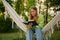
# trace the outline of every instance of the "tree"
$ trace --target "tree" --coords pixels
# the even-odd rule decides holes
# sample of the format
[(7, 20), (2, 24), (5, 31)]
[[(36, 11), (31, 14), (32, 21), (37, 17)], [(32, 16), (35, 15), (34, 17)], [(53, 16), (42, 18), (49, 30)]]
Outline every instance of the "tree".
[(0, 1), (0, 13), (5, 11), (4, 8), (2, 1)]
[(44, 15), (44, 24), (45, 26), (48, 22), (48, 10), (49, 6), (48, 5), (48, 1), (49, 1), (51, 0), (46, 0), (44, 3), (45, 6), (46, 4), (46, 11)]
[(24, 8), (23, 1), (21, 0), (17, 0), (16, 3), (15, 7), (16, 9), (15, 8), (16, 11), (19, 15), (23, 12)]
[[(2, 15), (0, 15), (0, 27), (0, 32), (9, 32), (16, 31), (14, 28), (13, 30), (11, 26), (12, 24), (11, 19), (8, 17), (5, 21), (4, 16), (3, 12), (5, 11), (5, 10), (4, 6), (1, 0), (0, 3), (0, 14), (2, 13)], [(12, 7), (12, 3), (14, 3), (10, 0), (6, 0)]]
[(4, 20), (4, 16), (2, 16), (4, 15), (0, 16), (0, 32), (7, 32), (11, 30), (12, 29), (11, 26), (11, 19), (9, 18), (6, 19), (8, 20)]
[(44, 24), (47, 24), (48, 22), (48, 9), (51, 7), (56, 7), (60, 6), (60, 0), (46, 0), (44, 3), (45, 6), (46, 4), (46, 12), (44, 17), (45, 21), (44, 19)]
[(6, 0), (12, 7), (13, 5), (12, 6), (13, 1), (11, 0)]
[(23, 16), (25, 20), (29, 20), (28, 19), (24, 12), (25, 10), (24, 3), (23, 5), (23, 0), (17, 0), (16, 3), (15, 8), (17, 9), (15, 9), (18, 14), (21, 15), (22, 13), (22, 17)]
[(27, 0), (27, 4), (26, 9), (29, 13), (29, 9), (31, 6), (35, 6), (36, 5), (36, 1), (34, 0)]
[(48, 4), (49, 9), (51, 7), (56, 7), (60, 6), (60, 0), (47, 0), (43, 3), (47, 6), (46, 4)]
[(50, 7), (53, 6), (60, 6), (60, 0), (50, 0), (49, 4), (50, 2)]

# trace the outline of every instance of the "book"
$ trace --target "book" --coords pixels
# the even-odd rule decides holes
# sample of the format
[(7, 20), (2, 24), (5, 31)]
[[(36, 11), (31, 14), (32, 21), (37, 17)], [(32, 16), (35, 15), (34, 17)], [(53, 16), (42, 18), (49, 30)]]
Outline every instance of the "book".
[(36, 21), (32, 20), (27, 21), (23, 22), (25, 25), (29, 25), (27, 24), (32, 23), (32, 26), (34, 26), (38, 25)]

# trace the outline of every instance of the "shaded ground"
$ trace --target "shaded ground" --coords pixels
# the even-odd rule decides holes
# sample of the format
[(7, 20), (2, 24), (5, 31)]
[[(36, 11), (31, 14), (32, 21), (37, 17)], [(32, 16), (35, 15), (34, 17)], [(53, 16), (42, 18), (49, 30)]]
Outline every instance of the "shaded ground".
[(20, 34), (19, 32), (14, 32), (16, 33), (0, 33), (0, 40), (13, 40), (19, 38)]
[(52, 35), (52, 36), (50, 40), (60, 40), (60, 31), (55, 31)]

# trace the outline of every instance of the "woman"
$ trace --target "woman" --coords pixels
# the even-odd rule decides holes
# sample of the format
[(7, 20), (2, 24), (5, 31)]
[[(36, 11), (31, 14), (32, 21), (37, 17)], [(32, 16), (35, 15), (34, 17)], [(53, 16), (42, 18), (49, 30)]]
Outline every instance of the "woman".
[[(32, 23), (29, 23), (28, 26), (28, 30), (26, 34), (26, 40), (32, 40), (33, 35), (35, 32), (37, 40), (42, 40), (42, 34), (41, 27), (40, 29), (38, 25), (35, 25), (37, 26), (32, 26)], [(30, 10), (30, 20), (33, 20), (38, 24), (38, 20), (37, 9), (36, 7), (31, 7)]]

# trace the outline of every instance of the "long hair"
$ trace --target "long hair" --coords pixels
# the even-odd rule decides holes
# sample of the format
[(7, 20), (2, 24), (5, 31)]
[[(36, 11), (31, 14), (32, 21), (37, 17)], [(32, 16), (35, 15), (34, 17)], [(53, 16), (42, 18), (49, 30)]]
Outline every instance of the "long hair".
[[(37, 17), (37, 8), (34, 6), (33, 6), (29, 9), (31, 10), (32, 9), (36, 11), (36, 13), (35, 17)], [(31, 11), (30, 14), (30, 18), (32, 21), (33, 17), (31, 14)]]

